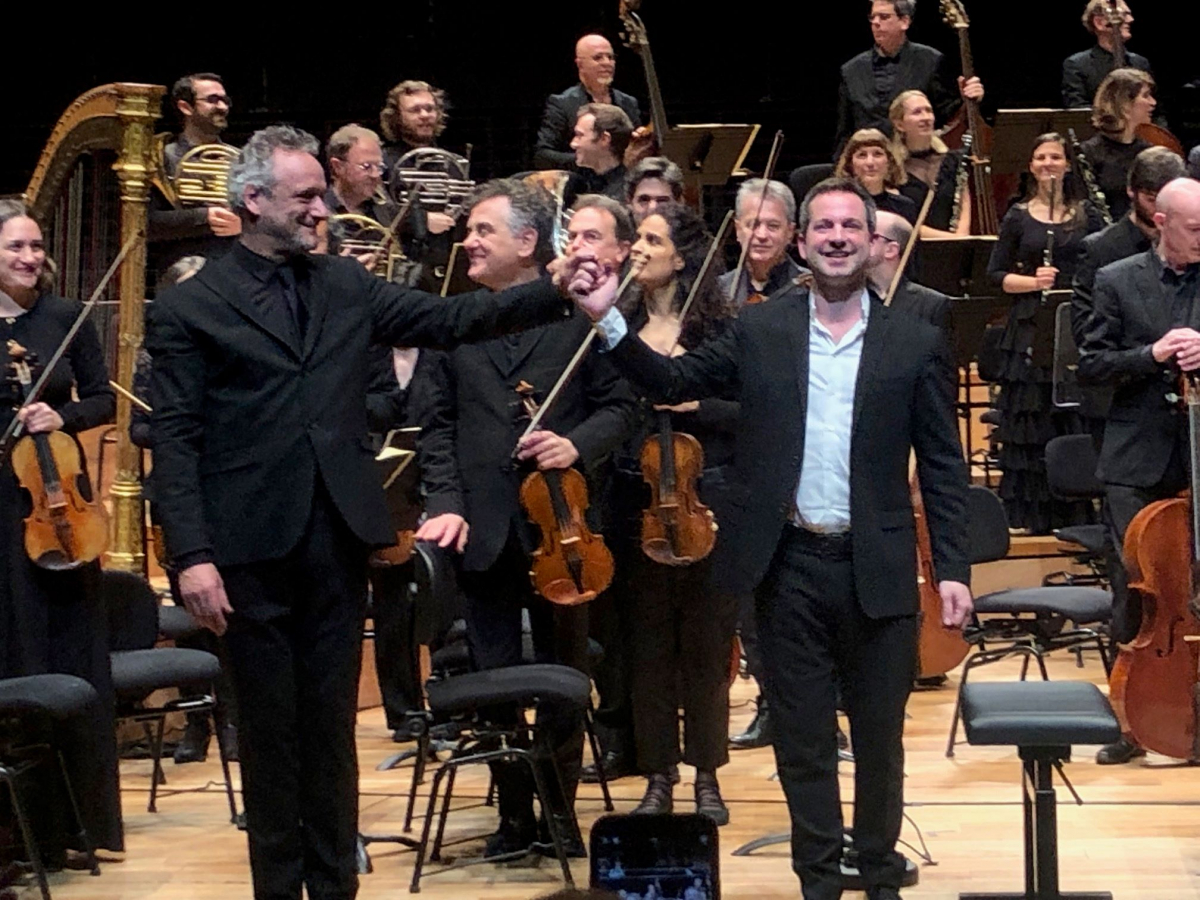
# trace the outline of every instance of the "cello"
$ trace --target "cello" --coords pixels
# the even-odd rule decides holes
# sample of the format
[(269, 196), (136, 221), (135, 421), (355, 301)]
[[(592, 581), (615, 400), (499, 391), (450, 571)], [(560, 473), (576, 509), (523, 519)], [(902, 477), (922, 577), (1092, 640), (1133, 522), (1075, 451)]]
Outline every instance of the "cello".
[[(1120, 9), (1119, 0), (1109, 0), (1105, 10), (1106, 18), (1111, 30), (1113, 46), (1114, 69), (1128, 67), (1128, 60), (1123, 31), (1125, 23), (1125, 13)], [(1151, 122), (1139, 125), (1136, 129), (1136, 136), (1154, 146), (1166, 147), (1182, 157), (1186, 158), (1185, 148), (1180, 140), (1168, 129)]]
[(1200, 697), (1198, 671), (1200, 656), (1200, 622), (1197, 618), (1196, 591), (1200, 569), (1200, 504), (1195, 503), (1200, 485), (1200, 388), (1195, 374), (1183, 375), (1182, 397), (1189, 421), (1191, 474), (1190, 494), (1151, 503), (1134, 517), (1125, 535), (1124, 552), (1128, 574), (1128, 590), (1142, 599), (1142, 622), (1135, 639), (1121, 647), (1110, 677), (1110, 699), (1124, 730), (1139, 746), (1178, 759), (1200, 761)]

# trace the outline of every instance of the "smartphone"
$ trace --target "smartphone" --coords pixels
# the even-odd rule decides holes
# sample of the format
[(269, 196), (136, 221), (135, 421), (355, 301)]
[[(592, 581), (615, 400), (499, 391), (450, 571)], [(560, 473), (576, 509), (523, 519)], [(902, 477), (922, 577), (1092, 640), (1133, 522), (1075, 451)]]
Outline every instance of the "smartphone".
[(610, 815), (602, 817), (593, 825), (590, 836), (590, 886), (614, 893), (623, 900), (720, 900), (718, 833), (715, 823), (702, 815), (663, 815)]

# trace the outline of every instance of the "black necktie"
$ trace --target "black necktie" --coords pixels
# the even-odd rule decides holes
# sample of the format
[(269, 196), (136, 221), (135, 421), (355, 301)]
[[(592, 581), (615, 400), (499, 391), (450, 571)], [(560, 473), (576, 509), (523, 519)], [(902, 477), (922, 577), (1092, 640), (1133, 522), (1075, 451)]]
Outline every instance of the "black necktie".
[(307, 310), (298, 293), (294, 273), (288, 263), (277, 268), (278, 276), (283, 288), (283, 293), (289, 314), (299, 340), (303, 342), (307, 325)]

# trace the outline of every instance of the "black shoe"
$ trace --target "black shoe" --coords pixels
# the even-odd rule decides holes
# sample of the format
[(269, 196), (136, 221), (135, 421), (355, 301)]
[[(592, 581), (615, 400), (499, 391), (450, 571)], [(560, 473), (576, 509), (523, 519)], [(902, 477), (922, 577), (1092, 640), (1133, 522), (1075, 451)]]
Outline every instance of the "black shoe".
[(694, 787), (696, 807), (696, 812), (710, 819), (718, 826), (727, 825), (730, 819), (729, 811), (721, 796), (718, 782), (715, 773), (698, 771)]
[(636, 815), (641, 814), (671, 813), (673, 809), (673, 783), (669, 774), (653, 774), (648, 777), (647, 789), (642, 799), (632, 813)]
[(537, 841), (537, 821), (531, 819), (502, 819), (498, 830), (487, 838), (483, 858), (489, 858), (520, 853), (528, 850)]
[(182, 764), (205, 761), (207, 757), (207, 750), (211, 734), (210, 722), (207, 716), (195, 715), (188, 717), (184, 735), (174, 751), (173, 759), (176, 764)]
[[(564, 854), (569, 859), (587, 859), (587, 852), (578, 829), (577, 823), (567, 816), (556, 814), (555, 818), (564, 846)], [(545, 819), (541, 818), (538, 823), (538, 843), (534, 845), (534, 850), (543, 856), (554, 858), (557, 856)]]
[(758, 701), (758, 707), (755, 717), (744, 732), (729, 739), (731, 749), (755, 749), (770, 746), (773, 740), (769, 707), (766, 701), (760, 697)]
[(393, 731), (392, 740), (396, 743), (405, 743), (417, 740), (427, 729), (424, 718), (417, 716), (410, 716), (403, 721), (400, 726)]
[(934, 676), (920, 677), (916, 678), (914, 682), (915, 687), (919, 689), (936, 689), (946, 684), (948, 680), (948, 676), (944, 674), (932, 675)]
[(898, 889), (890, 887), (878, 887), (871, 890), (867, 891), (866, 896), (867, 900), (901, 900), (901, 896)]
[(218, 739), (221, 751), (228, 762), (239, 762), (239, 754), (237, 738), (237, 730), (235, 726), (230, 724), (226, 724), (220, 728), (218, 735)]
[[(602, 754), (602, 759), (606, 780), (610, 782), (622, 778), (637, 774), (636, 767), (628, 756), (614, 751), (607, 751)], [(596, 765), (592, 763), (583, 767), (580, 776), (581, 782), (587, 784), (599, 784), (599, 775)]]
[(1100, 765), (1114, 765), (1127, 763), (1136, 758), (1145, 756), (1146, 751), (1128, 738), (1122, 737), (1119, 741), (1101, 748), (1096, 754), (1096, 763)]

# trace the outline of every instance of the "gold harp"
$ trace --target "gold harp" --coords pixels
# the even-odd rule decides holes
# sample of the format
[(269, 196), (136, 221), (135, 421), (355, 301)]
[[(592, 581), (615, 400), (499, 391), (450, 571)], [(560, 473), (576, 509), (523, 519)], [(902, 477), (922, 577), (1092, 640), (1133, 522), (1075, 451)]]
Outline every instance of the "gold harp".
[[(155, 154), (154, 126), (166, 90), (164, 86), (116, 82), (91, 89), (72, 102), (54, 127), (22, 198), (46, 230), (48, 248), (59, 263), (59, 292), (66, 296), (88, 296), (118, 249), (146, 230), (149, 187), (160, 173)], [(140, 450), (129, 441), (130, 401), (119, 393), (117, 400), (117, 431), (116, 472), (110, 491), (112, 508), (106, 566), (139, 572), (143, 565), (143, 508), (140, 479)], [(119, 299), (115, 314), (101, 315), (96, 321), (113, 379), (125, 389), (131, 390), (136, 355), (142, 341), (145, 286), (145, 240), (136, 242), (119, 273)]]
[(224, 144), (203, 144), (190, 149), (179, 160), (172, 182), (174, 201), (180, 207), (218, 206), (225, 207), (229, 205), (227, 193), (229, 171), (239, 152), (238, 148)]

